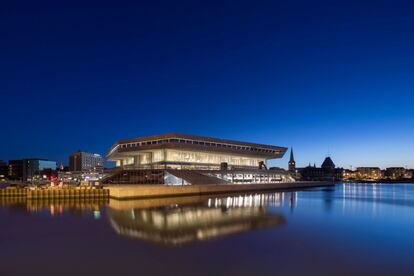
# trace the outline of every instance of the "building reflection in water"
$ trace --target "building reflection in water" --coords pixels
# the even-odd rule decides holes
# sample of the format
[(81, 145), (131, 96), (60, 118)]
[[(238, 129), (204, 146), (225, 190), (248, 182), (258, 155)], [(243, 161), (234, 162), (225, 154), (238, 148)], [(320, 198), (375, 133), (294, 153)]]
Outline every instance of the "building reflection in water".
[[(0, 206), (11, 212), (15, 212), (44, 215), (52, 217), (70, 216), (89, 217), (97, 219), (107, 216), (113, 229), (120, 235), (164, 245), (179, 245), (199, 241), (207, 240), (255, 230), (280, 226), (286, 222), (284, 216), (275, 212), (273, 207), (289, 206), (293, 209), (296, 205), (297, 197), (297, 192), (288, 192), (284, 193), (251, 194), (218, 197), (204, 196), (149, 199), (119, 201), (115, 200), (95, 199), (28, 200), (24, 198), (0, 198)], [(107, 212), (103, 211), (107, 205)]]
[(57, 200), (27, 200), (26, 205), (28, 211), (32, 213), (47, 212), (52, 216), (57, 216), (61, 215), (65, 212), (75, 215), (89, 214), (93, 214), (94, 218), (98, 219), (102, 216), (100, 214), (102, 208), (109, 203), (108, 199), (61, 199)]
[(286, 220), (282, 215), (269, 211), (269, 207), (282, 205), (285, 199), (290, 202), (293, 197), (289, 193), (275, 193), (271, 194), (260, 194), (240, 196), (232, 196), (220, 198), (196, 197), (185, 198), (126, 201), (111, 200), (108, 210), (110, 222), (115, 231), (119, 234), (131, 238), (143, 240), (165, 245), (178, 245), (217, 238), (258, 229), (273, 227), (284, 224)]
[(8, 208), (11, 212), (22, 212), (35, 214), (40, 213), (47, 214), (52, 217), (64, 215), (64, 213), (75, 215), (92, 214), (95, 219), (101, 218), (101, 210), (109, 203), (109, 199), (49, 199), (33, 200), (17, 197), (11, 197), (7, 198), (0, 198), (0, 206)]

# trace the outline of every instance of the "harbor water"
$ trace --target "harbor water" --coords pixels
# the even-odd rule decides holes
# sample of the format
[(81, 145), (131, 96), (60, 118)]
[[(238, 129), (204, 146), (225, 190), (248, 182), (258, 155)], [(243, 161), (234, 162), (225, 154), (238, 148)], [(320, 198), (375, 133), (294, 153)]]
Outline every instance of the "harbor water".
[(334, 186), (308, 189), (298, 191), (245, 193), (226, 195), (162, 198), (121, 201), (111, 199), (55, 200), (34, 200), (15, 198), (0, 198), (0, 275), (241, 275), (414, 275), (414, 184), (349, 184), (338, 183)]

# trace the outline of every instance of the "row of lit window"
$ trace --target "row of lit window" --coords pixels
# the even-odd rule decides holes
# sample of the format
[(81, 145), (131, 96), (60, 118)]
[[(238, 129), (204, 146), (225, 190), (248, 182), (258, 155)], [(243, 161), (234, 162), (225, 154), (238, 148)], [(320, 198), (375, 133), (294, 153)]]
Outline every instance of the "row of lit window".
[[(264, 178), (275, 177), (279, 177), (282, 175), (280, 174), (225, 174), (225, 177), (229, 179), (234, 178), (243, 178), (247, 179), (252, 178)], [(214, 176), (219, 178), (223, 175), (221, 174), (217, 174)]]
[(169, 143), (180, 143), (198, 145), (215, 147), (222, 148), (229, 148), (239, 150), (244, 150), (257, 152), (270, 153), (279, 154), (280, 152), (276, 150), (270, 149), (261, 148), (229, 144), (219, 143), (200, 141), (184, 139), (171, 138), (173, 139), (171, 139), (155, 140), (124, 144), (121, 145), (121, 148), (128, 148), (141, 146), (152, 145), (162, 144)]

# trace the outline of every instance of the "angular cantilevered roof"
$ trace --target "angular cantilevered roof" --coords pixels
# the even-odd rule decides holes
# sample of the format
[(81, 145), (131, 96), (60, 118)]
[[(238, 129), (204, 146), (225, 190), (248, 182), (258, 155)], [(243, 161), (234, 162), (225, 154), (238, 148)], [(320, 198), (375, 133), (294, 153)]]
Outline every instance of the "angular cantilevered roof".
[(247, 142), (225, 139), (176, 133), (168, 133), (168, 134), (140, 137), (120, 140), (115, 144), (112, 147), (108, 153), (108, 157), (111, 157), (114, 153), (129, 152), (144, 150), (170, 148), (203, 151), (211, 152), (210, 151), (234, 154), (238, 154), (263, 157), (268, 159), (277, 158), (282, 158), (288, 148), (284, 147)]

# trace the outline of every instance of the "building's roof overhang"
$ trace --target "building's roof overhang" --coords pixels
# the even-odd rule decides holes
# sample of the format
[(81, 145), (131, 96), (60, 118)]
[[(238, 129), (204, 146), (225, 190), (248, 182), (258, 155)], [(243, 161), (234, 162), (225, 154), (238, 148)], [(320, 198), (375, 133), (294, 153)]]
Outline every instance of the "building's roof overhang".
[[(162, 149), (175, 149), (208, 152), (215, 152), (238, 155), (255, 157), (268, 159), (281, 158), (288, 149), (284, 147), (246, 142), (225, 139), (174, 133), (169, 133), (167, 134), (120, 140), (113, 145), (107, 155), (108, 158), (115, 157), (116, 153), (128, 155), (128, 153), (139, 151)], [(155, 143), (149, 144), (144, 144), (151, 140)], [(188, 141), (193, 141), (193, 143), (188, 143)]]

